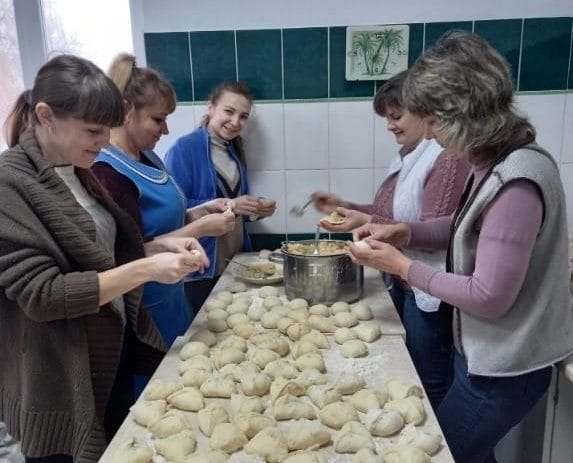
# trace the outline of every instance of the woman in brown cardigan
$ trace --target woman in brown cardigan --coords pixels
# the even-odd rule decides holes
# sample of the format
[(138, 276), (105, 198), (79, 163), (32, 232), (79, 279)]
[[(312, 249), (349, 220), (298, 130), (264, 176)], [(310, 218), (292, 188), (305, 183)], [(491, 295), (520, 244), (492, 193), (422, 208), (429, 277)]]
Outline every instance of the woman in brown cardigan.
[(194, 239), (178, 238), (144, 244), (133, 221), (119, 210), (94, 179), (89, 169), (101, 147), (108, 142), (110, 128), (121, 124), (124, 118), (123, 104), (118, 89), (91, 61), (63, 54), (51, 60), (39, 70), (33, 88), (20, 96), (7, 124), (9, 149), (0, 156), (0, 335), (4, 343), (0, 352), (0, 420), (5, 421), (11, 434), (20, 441), (27, 462), (57, 463), (97, 461), (129, 407), (130, 377), (138, 356), (146, 359), (148, 370), (156, 366), (164, 348), (158, 333), (146, 311), (140, 309), (141, 285), (149, 281), (177, 282), (189, 272), (203, 269), (209, 263), (202, 249)]

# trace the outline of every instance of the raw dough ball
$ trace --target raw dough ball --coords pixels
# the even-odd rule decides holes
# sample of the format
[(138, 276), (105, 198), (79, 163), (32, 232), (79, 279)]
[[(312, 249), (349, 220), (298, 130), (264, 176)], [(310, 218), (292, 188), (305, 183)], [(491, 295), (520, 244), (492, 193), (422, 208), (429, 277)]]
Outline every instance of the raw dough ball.
[(214, 298), (215, 297), (210, 297), (204, 302), (203, 306), (204, 310), (208, 312), (217, 309), (224, 310), (228, 304), (227, 305), (224, 301)]
[(211, 448), (215, 450), (221, 450), (227, 453), (232, 453), (241, 449), (248, 441), (247, 439), (234, 424), (228, 423), (219, 423), (214, 428), (211, 437)]
[(385, 387), (381, 387), (374, 390), (374, 392), (379, 402), (380, 407), (384, 407), (385, 403), (388, 401), (389, 395), (387, 390)]
[(203, 355), (197, 355), (183, 362), (179, 362), (178, 369), (179, 373), (183, 373), (190, 369), (198, 369), (205, 370), (211, 372), (212, 370), (212, 363), (211, 359)]
[(212, 320), (226, 320), (229, 314), (228, 314), (226, 310), (222, 309), (213, 309), (207, 313), (207, 320), (211, 321)]
[(396, 446), (385, 451), (383, 455), (385, 463), (430, 463), (430, 456), (425, 453), (424, 451), (417, 447), (411, 446)]
[(214, 295), (214, 298), (223, 302), (226, 306), (232, 303), (233, 301), (233, 295), (231, 292), (227, 291), (222, 291)]
[(228, 460), (228, 456), (226, 453), (219, 451), (210, 451), (206, 453), (197, 454), (187, 458), (184, 463), (226, 463)]
[(367, 448), (363, 448), (357, 452), (353, 458), (352, 463), (383, 463), (381, 458), (377, 454), (371, 450)]
[(236, 335), (241, 337), (245, 339), (249, 339), (250, 337), (256, 333), (256, 327), (249, 323), (240, 323), (233, 328), (233, 333)]
[(264, 368), (264, 372), (273, 379), (278, 378), (276, 377), (281, 376), (287, 379), (295, 379), (299, 374), (299, 372), (295, 366), (291, 361), (283, 359), (280, 359), (269, 362)]
[(365, 413), (372, 409), (380, 409), (380, 404), (376, 395), (373, 391), (367, 389), (363, 389), (356, 392), (352, 395), (345, 399), (352, 404), (358, 411)]
[(235, 386), (233, 378), (228, 375), (214, 374), (205, 381), (200, 387), (200, 391), (205, 397), (224, 398), (230, 398), (235, 391)]
[(407, 423), (417, 425), (421, 424), (426, 419), (426, 414), (422, 400), (416, 396), (409, 396), (403, 399), (393, 400), (388, 401), (385, 405), (385, 409), (395, 410), (399, 412)]
[(336, 302), (331, 306), (330, 311), (333, 316), (337, 313), (344, 312), (349, 312), (350, 310), (350, 306), (347, 302), (341, 301), (337, 302)]
[(156, 379), (151, 381), (145, 389), (144, 398), (149, 401), (164, 399), (171, 394), (176, 391), (183, 387), (180, 383), (176, 382), (166, 381), (160, 379)]
[(287, 355), (290, 350), (290, 347), (288, 341), (284, 336), (273, 333), (263, 333), (252, 337), (250, 341), (259, 348), (263, 348), (272, 350), (279, 354), (281, 357)]
[(208, 437), (210, 437), (216, 425), (222, 423), (228, 423), (230, 419), (229, 415), (224, 408), (212, 403), (197, 413), (198, 425), (202, 433)]
[(148, 428), (155, 437), (162, 438), (170, 436), (191, 428), (190, 424), (182, 413), (175, 410), (171, 410), (163, 415), (159, 420), (151, 424)]
[(274, 403), (278, 398), (286, 395), (299, 396), (305, 394), (306, 390), (306, 385), (298, 380), (288, 380), (281, 376), (279, 376), (273, 381), (271, 385), (270, 392), (271, 402)]
[(250, 306), (253, 300), (253, 297), (247, 294), (239, 294), (234, 297), (234, 302), (237, 303), (241, 303)]
[(245, 283), (235, 281), (227, 286), (227, 290), (231, 293), (238, 293), (243, 292), (247, 290), (247, 287)]
[(232, 348), (219, 349), (215, 350), (213, 358), (215, 367), (219, 369), (228, 364), (238, 364), (246, 360), (246, 357), (244, 352), (238, 349), (230, 347)]
[(157, 452), (161, 455), (168, 461), (172, 461), (176, 462), (185, 460), (186, 457), (191, 455), (195, 451), (196, 445), (196, 441), (192, 431), (190, 430), (183, 430), (183, 431), (165, 438), (154, 440), (153, 444)]
[(250, 396), (262, 396), (268, 393), (272, 381), (270, 377), (263, 373), (251, 373), (249, 374), (244, 374), (240, 381), (242, 390), (245, 395)]
[(181, 379), (183, 385), (193, 387), (199, 387), (211, 376), (211, 372), (206, 370), (200, 369), (190, 368), (183, 372)]
[(364, 250), (368, 250), (372, 249), (370, 245), (367, 241), (361, 240), (357, 240), (359, 241), (354, 241), (354, 245), (358, 247), (359, 249)]
[(353, 328), (354, 331), (360, 340), (370, 343), (377, 339), (381, 336), (380, 326), (373, 322), (368, 322), (366, 323), (361, 323), (357, 326)]
[(260, 320), (261, 321), (261, 325), (266, 329), (276, 329), (277, 327), (277, 323), (280, 318), (283, 316), (272, 311), (270, 312), (263, 313)]
[(310, 327), (319, 331), (322, 333), (334, 333), (336, 330), (336, 326), (334, 322), (328, 318), (317, 315), (310, 315), (308, 318), (307, 323)]
[(274, 306), (271, 310), (272, 312), (277, 314), (280, 315), (281, 319), (283, 317), (287, 317), (290, 311), (290, 310), (287, 306), (283, 305), (277, 305), (279, 306)]
[(233, 303), (228, 306), (227, 306), (226, 310), (229, 315), (239, 314), (237, 313), (247, 314), (250, 305), (244, 302), (233, 302)]
[(249, 317), (246, 315), (241, 313), (237, 313), (235, 314), (229, 315), (227, 319), (227, 326), (231, 329), (232, 329), (237, 325), (241, 323), (245, 323), (249, 322)]
[(320, 409), (329, 404), (341, 400), (341, 395), (335, 386), (310, 386), (307, 391), (307, 395), (316, 406)]
[(312, 385), (323, 385), (327, 383), (327, 375), (321, 373), (317, 369), (313, 368), (308, 368), (303, 371), (298, 375), (297, 380), (308, 387)]
[(336, 386), (340, 393), (344, 395), (349, 395), (354, 393), (366, 386), (365, 380), (360, 376), (356, 374), (342, 374), (336, 382)]
[(369, 431), (360, 423), (356, 421), (352, 421), (345, 424), (342, 428), (340, 432), (334, 440), (334, 448), (337, 453), (356, 453), (361, 449), (366, 448), (374, 452), (376, 448), (374, 441), (371, 436)]
[(153, 449), (143, 442), (136, 441), (133, 437), (131, 437), (120, 444), (117, 449), (111, 457), (111, 463), (123, 463), (127, 462), (132, 463), (151, 463), (153, 456)]
[(282, 420), (299, 419), (303, 418), (308, 419), (316, 419), (316, 413), (313, 407), (309, 404), (301, 399), (298, 399), (290, 395), (285, 395), (276, 399), (273, 405), (274, 416), (276, 420)]
[(290, 450), (303, 450), (320, 447), (329, 444), (331, 439), (330, 431), (325, 427), (315, 421), (300, 420), (292, 424), (288, 429), (286, 438), (289, 451)]
[(330, 346), (328, 339), (324, 334), (316, 330), (314, 330), (309, 333), (301, 338), (301, 340), (306, 340), (311, 342), (321, 349), (328, 349)]
[(252, 438), (252, 440), (245, 445), (244, 449), (247, 454), (252, 454), (264, 457), (265, 461), (271, 463), (277, 463), (282, 462), (287, 455), (288, 451), (286, 440), (282, 432), (273, 427), (262, 430)]
[(358, 303), (351, 307), (351, 313), (355, 315), (358, 319), (358, 320), (363, 321), (372, 319), (373, 316), (372, 311), (369, 305), (365, 303)]
[(288, 455), (286, 459), (283, 460), (283, 463), (327, 463), (327, 457), (322, 452), (304, 451), (300, 452), (295, 452)]
[(297, 341), (303, 336), (307, 334), (311, 331), (311, 328), (305, 324), (301, 323), (294, 323), (287, 328), (286, 333), (292, 341)]
[(205, 407), (203, 396), (197, 387), (185, 387), (173, 393), (167, 397), (167, 401), (171, 406), (181, 410), (195, 412)]
[(139, 400), (130, 408), (130, 410), (136, 423), (142, 426), (146, 427), (159, 420), (166, 410), (167, 402), (164, 400), (147, 401)]
[(258, 348), (249, 352), (249, 360), (257, 365), (259, 368), (264, 369), (268, 363), (269, 363), (280, 358), (279, 354), (269, 349), (263, 348)]
[(277, 296), (268, 296), (270, 297), (266, 297), (263, 301), (262, 304), (265, 308), (270, 309), (273, 307), (282, 305), (282, 300)]
[(358, 319), (353, 313), (349, 312), (340, 312), (334, 315), (334, 324), (338, 327), (346, 327), (350, 328), (358, 324)]
[(411, 396), (423, 397), (423, 392), (421, 387), (410, 383), (403, 380), (399, 378), (391, 378), (386, 382), (386, 386), (389, 394), (390, 399), (394, 400), (401, 399)]
[(208, 346), (204, 343), (199, 341), (192, 341), (186, 343), (182, 348), (179, 355), (180, 359), (184, 361), (194, 356), (199, 355), (208, 355), (210, 350)]
[(226, 374), (231, 375), (235, 382), (240, 382), (243, 375), (248, 374), (255, 374), (260, 373), (261, 369), (253, 363), (249, 361), (245, 361), (238, 365), (227, 365), (219, 371), (222, 374)]
[(359, 417), (357, 412), (352, 405), (345, 402), (335, 402), (330, 404), (329, 404), (320, 410), (319, 415), (320, 421), (327, 426), (336, 429), (342, 428), (344, 424), (350, 421), (358, 421)]
[(334, 334), (334, 338), (336, 343), (341, 344), (345, 343), (344, 342), (358, 338), (357, 334), (351, 329), (347, 327), (337, 328)]
[(305, 299), (301, 298), (296, 298), (292, 300), (288, 303), (288, 307), (291, 309), (307, 309), (308, 307), (308, 303)]
[(264, 249), (260, 250), (258, 255), (260, 259), (264, 259), (262, 260), (268, 259), (272, 252), (271, 250), (267, 249)]
[(276, 422), (272, 417), (253, 412), (242, 413), (236, 414), (233, 420), (238, 429), (249, 439), (251, 439), (262, 430), (269, 427), (276, 427)]
[(280, 318), (277, 322), (277, 329), (278, 329), (280, 333), (286, 334), (286, 332), (289, 326), (295, 323), (296, 323), (295, 320), (289, 317), (282, 317), (284, 318)]
[(204, 329), (200, 329), (190, 336), (190, 341), (199, 341), (205, 344), (210, 347), (214, 345), (217, 341), (216, 336), (210, 331)]
[(255, 321), (260, 321), (262, 317), (268, 311), (262, 306), (258, 305), (254, 305), (249, 309), (247, 314), (249, 319)]
[(309, 314), (314, 315), (318, 315), (320, 316), (327, 317), (330, 315), (330, 311), (326, 305), (322, 304), (318, 304), (311, 306), (309, 309)]
[(342, 355), (346, 358), (354, 358), (366, 356), (368, 354), (368, 350), (366, 346), (363, 341), (357, 340), (351, 340), (346, 342), (341, 346), (340, 351)]
[(321, 372), (326, 372), (326, 367), (324, 361), (321, 354), (315, 353), (309, 353), (301, 356), (296, 359), (295, 362), (296, 367), (301, 371), (302, 371), (308, 368), (313, 368), (318, 370)]
[(218, 346), (219, 349), (236, 349), (246, 353), (248, 347), (245, 339), (235, 335), (231, 335), (222, 341)]
[(432, 433), (420, 430), (411, 425), (406, 425), (401, 432), (398, 438), (398, 444), (400, 445), (420, 447), (427, 455), (433, 455), (437, 453), (441, 447), (442, 437), (439, 433)]
[(289, 309), (288, 316), (289, 317), (300, 323), (302, 323), (306, 322), (309, 316), (309, 314), (308, 310), (303, 308), (298, 308), (300, 309)]
[(246, 397), (242, 395), (238, 394), (233, 394), (231, 397), (231, 407), (235, 414), (251, 412), (259, 413), (263, 413), (265, 409), (265, 406), (262, 400), (258, 397)]
[(313, 343), (309, 341), (301, 340), (294, 343), (291, 352), (292, 356), (295, 360), (301, 356), (308, 353), (320, 353), (320, 349)]
[(262, 299), (273, 296), (278, 297), (279, 295), (279, 290), (277, 287), (269, 286), (262, 286), (258, 291), (258, 293), (259, 297), (264, 298)]
[(226, 331), (228, 327), (227, 326), (226, 320), (222, 319), (209, 319), (211, 320), (207, 320), (206, 325), (209, 330), (215, 333), (220, 333)]

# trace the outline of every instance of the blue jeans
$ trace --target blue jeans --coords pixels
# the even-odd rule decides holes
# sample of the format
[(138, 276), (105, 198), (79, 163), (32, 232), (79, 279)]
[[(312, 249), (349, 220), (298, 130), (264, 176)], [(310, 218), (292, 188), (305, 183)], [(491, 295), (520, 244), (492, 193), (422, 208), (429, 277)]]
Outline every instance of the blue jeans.
[(510, 377), (492, 377), (472, 375), (468, 374), (466, 361), (461, 354), (454, 350), (453, 358), (454, 376), (452, 385), (439, 407), (436, 414), (441, 427), (456, 462), (471, 463), (494, 462), (493, 449), (509, 430), (523, 419), (549, 387), (552, 367), (548, 367), (526, 374)]
[(451, 355), (452, 346), (451, 327), (451, 317), (444, 307), (435, 312), (424, 312), (417, 306), (414, 294), (411, 290), (405, 290), (393, 283), (389, 288), (389, 292), (396, 307), (406, 330), (406, 346), (432, 406), (435, 411), (446, 394), (451, 383), (452, 376)]

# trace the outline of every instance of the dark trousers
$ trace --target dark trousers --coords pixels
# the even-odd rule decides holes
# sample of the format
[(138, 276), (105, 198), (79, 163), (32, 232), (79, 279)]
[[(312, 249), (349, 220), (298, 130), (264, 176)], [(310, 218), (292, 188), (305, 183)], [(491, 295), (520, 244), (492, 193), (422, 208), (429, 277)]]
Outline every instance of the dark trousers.
[(184, 287), (187, 299), (192, 309), (194, 317), (198, 313), (207, 298), (218, 281), (221, 276), (217, 276), (210, 279), (197, 280), (185, 282)]

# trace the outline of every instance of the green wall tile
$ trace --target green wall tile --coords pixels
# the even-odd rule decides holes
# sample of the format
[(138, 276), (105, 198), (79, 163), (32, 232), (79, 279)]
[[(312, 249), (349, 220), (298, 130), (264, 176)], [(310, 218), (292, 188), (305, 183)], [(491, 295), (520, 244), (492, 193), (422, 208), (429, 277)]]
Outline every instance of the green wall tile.
[(327, 28), (294, 28), (283, 30), (284, 89), (284, 98), (289, 99), (299, 99), (328, 98)]
[(190, 35), (194, 93), (195, 101), (205, 101), (215, 86), (224, 81), (236, 81), (236, 60), (234, 31), (207, 31), (205, 32), (191, 32)]
[(263, 249), (276, 250), (274, 249), (280, 248), (282, 242), (286, 240), (286, 234), (250, 234), (251, 243), (252, 245), (253, 251), (259, 251)]
[(346, 59), (346, 27), (333, 27), (329, 28), (330, 52), (330, 97), (334, 98), (345, 97), (364, 97), (373, 96), (374, 92), (374, 85), (373, 81), (349, 81), (345, 79)]
[(572, 18), (531, 18), (524, 21), (523, 46), (519, 87), (519, 91), (554, 90), (567, 88), (568, 71), (571, 40), (571, 28)]
[(474, 24), (474, 32), (486, 39), (491, 45), (505, 57), (511, 67), (513, 80), (515, 84), (517, 81), (519, 62), (522, 27), (523, 20), (519, 19), (510, 19), (506, 20), (492, 20), (476, 21)]
[(193, 101), (193, 95), (189, 48), (189, 34), (186, 32), (173, 32), (169, 33), (144, 33), (144, 40), (147, 65), (157, 70), (169, 80), (176, 92), (178, 101), (182, 102), (187, 101)]
[(427, 48), (436, 42), (438, 38), (448, 31), (453, 30), (472, 30), (472, 21), (459, 21), (457, 22), (444, 22), (426, 23), (425, 28), (425, 48)]
[(411, 67), (418, 57), (422, 54), (424, 47), (424, 23), (413, 23), (409, 25), (409, 45), (408, 66)]
[(245, 30), (236, 32), (237, 46), (237, 58), (239, 79), (248, 85), (253, 93), (255, 99), (282, 99), (282, 74), (281, 51), (281, 32), (279, 28), (273, 30)]

